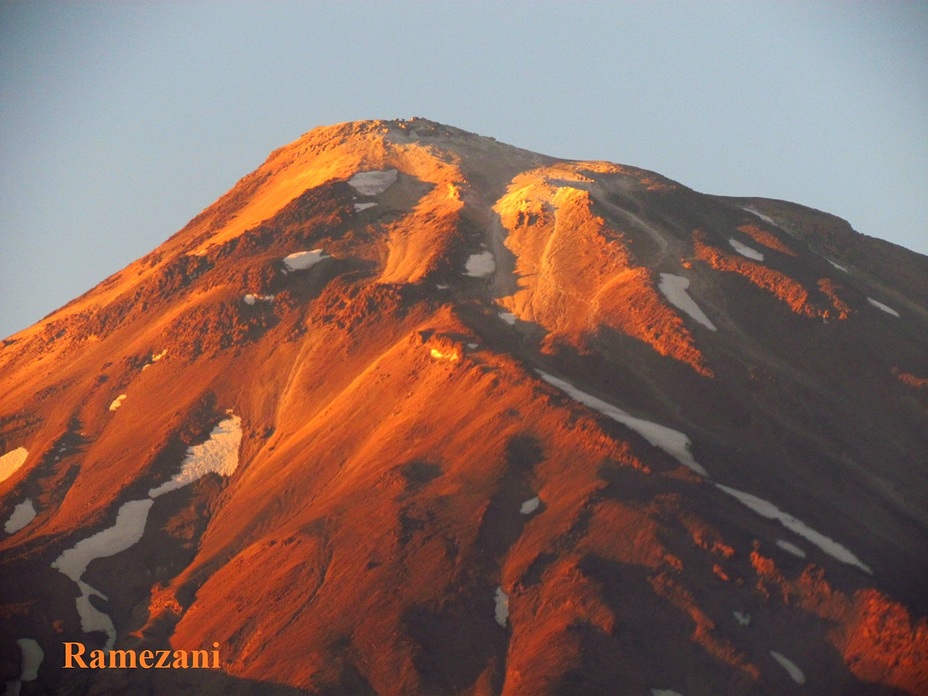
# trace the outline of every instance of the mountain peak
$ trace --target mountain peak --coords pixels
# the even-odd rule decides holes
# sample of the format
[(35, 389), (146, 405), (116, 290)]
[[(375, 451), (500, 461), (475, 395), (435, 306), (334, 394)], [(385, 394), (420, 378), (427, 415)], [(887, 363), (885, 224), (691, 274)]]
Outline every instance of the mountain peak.
[[(928, 448), (928, 314), (919, 276), (925, 257), (863, 240), (840, 219), (781, 201), (709, 197), (650, 171), (608, 162), (562, 160), (423, 119), (353, 122), (318, 128), (280, 149), (164, 244), (0, 347), (0, 585), (0, 679), (17, 684), (37, 671), (35, 689), (51, 692), (418, 694), (705, 693), (774, 694), (807, 682), (818, 694), (923, 692), (928, 681), (928, 521), (923, 454)], [(63, 670), (62, 641), (118, 650), (222, 648), (221, 669), (150, 675), (144, 670)]]

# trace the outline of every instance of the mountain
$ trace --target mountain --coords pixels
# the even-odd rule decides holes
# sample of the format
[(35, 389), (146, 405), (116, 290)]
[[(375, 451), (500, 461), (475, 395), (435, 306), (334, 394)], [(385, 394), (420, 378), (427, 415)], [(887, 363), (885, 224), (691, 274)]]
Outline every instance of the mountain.
[[(0, 676), (10, 694), (152, 694), (925, 694), (928, 687), (928, 257), (861, 235), (837, 217), (780, 200), (713, 197), (634, 166), (546, 157), (424, 119), (348, 123), (317, 129), (281, 149), (164, 244), (34, 326), (3, 341), (0, 356)], [(215, 652), (220, 669), (63, 668), (77, 650), (128, 651)]]

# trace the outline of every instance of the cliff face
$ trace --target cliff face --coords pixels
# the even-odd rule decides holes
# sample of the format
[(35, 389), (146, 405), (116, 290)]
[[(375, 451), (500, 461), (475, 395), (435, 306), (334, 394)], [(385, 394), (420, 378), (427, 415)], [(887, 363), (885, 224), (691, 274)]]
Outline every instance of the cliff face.
[[(924, 470), (928, 438), (928, 326), (925, 257), (859, 235), (834, 217), (782, 202), (705, 196), (651, 172), (608, 163), (556, 160), (422, 119), (351, 123), (315, 130), (280, 150), (162, 246), (31, 328), (4, 341), (0, 354), (0, 575), (0, 678), (32, 692), (427, 694), (705, 693), (779, 694), (804, 684), (815, 693), (921, 693), (928, 689), (928, 493)], [(62, 670), (64, 640), (97, 649), (221, 649), (222, 670)], [(34, 680), (25, 668), (36, 652), (18, 641), (31, 639), (44, 653)]]

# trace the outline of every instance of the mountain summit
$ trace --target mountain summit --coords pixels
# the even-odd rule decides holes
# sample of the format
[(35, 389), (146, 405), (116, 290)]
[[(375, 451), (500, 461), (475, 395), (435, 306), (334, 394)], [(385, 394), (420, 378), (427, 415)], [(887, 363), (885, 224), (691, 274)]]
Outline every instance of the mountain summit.
[[(862, 235), (834, 216), (780, 200), (713, 197), (634, 166), (546, 157), (424, 119), (348, 123), (317, 129), (279, 150), (163, 245), (27, 330), (5, 340), (0, 351), (0, 677), (10, 693), (508, 694), (783, 694), (919, 694), (928, 692), (928, 258)], [(127, 659), (145, 651), (215, 655), (219, 669), (65, 667), (78, 649)]]

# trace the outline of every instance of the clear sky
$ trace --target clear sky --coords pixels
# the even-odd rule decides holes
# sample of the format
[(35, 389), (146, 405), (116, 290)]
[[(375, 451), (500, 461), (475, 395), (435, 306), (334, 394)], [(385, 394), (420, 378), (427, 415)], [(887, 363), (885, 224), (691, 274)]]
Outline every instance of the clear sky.
[(0, 2), (0, 338), (22, 329), (158, 245), (263, 161), (269, 152), (319, 125), (359, 119), (426, 117), (545, 154), (578, 159), (603, 159), (652, 169), (703, 192), (788, 199), (842, 216), (860, 231), (928, 254), (928, 2), (579, 2), (475, 2), (307, 2)]

